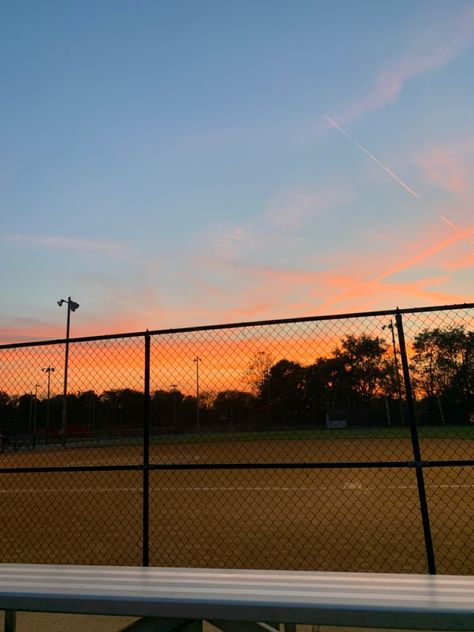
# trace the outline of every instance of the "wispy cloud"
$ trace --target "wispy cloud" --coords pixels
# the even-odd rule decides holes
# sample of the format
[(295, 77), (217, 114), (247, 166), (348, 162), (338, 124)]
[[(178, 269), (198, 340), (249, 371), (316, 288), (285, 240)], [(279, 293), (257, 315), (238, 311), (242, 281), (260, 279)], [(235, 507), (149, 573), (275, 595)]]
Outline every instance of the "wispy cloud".
[(379, 110), (385, 106), (395, 102), (407, 81), (416, 76), (434, 70), (440, 69), (463, 54), (474, 42), (474, 5), (470, 3), (452, 16), (445, 20), (441, 31), (431, 25), (428, 18), (424, 27), (420, 27), (414, 42), (406, 52), (398, 58), (389, 63), (379, 71), (369, 92), (363, 97), (351, 103), (337, 113), (337, 120), (342, 124), (352, 121), (367, 113)]
[(451, 193), (459, 195), (474, 190), (474, 136), (468, 137), (445, 144), (432, 144), (414, 156), (414, 162), (419, 168), (424, 179), (442, 189)]
[(339, 178), (338, 182), (318, 187), (309, 187), (299, 186), (278, 191), (263, 208), (255, 213), (244, 222), (238, 224), (226, 223), (219, 223), (211, 227), (207, 227), (202, 237), (204, 243), (202, 247), (205, 254), (228, 260), (237, 260), (243, 256), (252, 256), (257, 253), (295, 249), (299, 238), (315, 223), (336, 207), (347, 203), (354, 197), (353, 188)]
[(2, 241), (6, 242), (37, 246), (49, 249), (65, 249), (80, 252), (98, 252), (109, 255), (118, 256), (122, 256), (131, 255), (132, 251), (129, 247), (119, 243), (106, 241), (81, 239), (62, 236), (46, 236), (15, 234), (5, 234), (0, 237)]
[(296, 187), (291, 190), (280, 191), (271, 199), (261, 215), (260, 220), (272, 228), (283, 231), (297, 231), (304, 228), (311, 221), (319, 217), (335, 206), (349, 201), (353, 194), (352, 189), (344, 182), (340, 182), (319, 187)]

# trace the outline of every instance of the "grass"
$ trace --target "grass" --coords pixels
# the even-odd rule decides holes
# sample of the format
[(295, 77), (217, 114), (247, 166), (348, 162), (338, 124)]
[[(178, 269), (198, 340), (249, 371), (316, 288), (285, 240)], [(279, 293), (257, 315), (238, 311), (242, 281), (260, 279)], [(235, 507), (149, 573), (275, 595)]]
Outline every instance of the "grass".
[[(309, 429), (294, 429), (241, 432), (208, 432), (181, 434), (171, 434), (155, 436), (151, 440), (156, 444), (209, 443), (229, 442), (275, 441), (288, 440), (292, 441), (311, 440), (358, 439), (409, 439), (411, 435), (409, 426), (391, 426), (393, 427), (330, 429), (323, 428)], [(474, 425), (464, 425), (426, 426), (418, 426), (418, 436), (422, 438), (443, 439), (474, 439)]]

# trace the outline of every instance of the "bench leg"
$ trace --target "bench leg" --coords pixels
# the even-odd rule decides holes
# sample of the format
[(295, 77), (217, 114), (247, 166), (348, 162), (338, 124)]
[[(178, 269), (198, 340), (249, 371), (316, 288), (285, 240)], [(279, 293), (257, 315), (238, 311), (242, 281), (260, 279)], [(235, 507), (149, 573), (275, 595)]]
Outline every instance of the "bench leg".
[(16, 611), (9, 610), (5, 610), (4, 617), (5, 617), (4, 622), (4, 632), (15, 632), (16, 628)]
[(216, 620), (210, 620), (209, 618), (208, 622), (222, 632), (278, 632), (278, 627), (274, 627), (270, 624), (249, 621), (247, 622)]
[(198, 620), (157, 618), (153, 617), (143, 617), (125, 628), (120, 632), (202, 632), (202, 621)]

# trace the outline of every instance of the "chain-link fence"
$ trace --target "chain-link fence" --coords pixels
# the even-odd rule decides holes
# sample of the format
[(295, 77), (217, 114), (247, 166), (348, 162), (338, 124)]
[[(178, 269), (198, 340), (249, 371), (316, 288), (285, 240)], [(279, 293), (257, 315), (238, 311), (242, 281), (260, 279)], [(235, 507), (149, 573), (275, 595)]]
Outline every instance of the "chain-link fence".
[(0, 561), (15, 562), (300, 569), (349, 571), (474, 573), (474, 304), (203, 327), (0, 346)]

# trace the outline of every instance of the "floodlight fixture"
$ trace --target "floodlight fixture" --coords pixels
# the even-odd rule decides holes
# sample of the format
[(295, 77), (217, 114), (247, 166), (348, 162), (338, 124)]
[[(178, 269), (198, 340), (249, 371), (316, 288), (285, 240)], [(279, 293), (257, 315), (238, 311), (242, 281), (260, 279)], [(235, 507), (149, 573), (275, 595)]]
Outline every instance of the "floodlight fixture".
[(68, 309), (73, 312), (77, 310), (79, 308), (79, 304), (78, 303), (74, 301), (69, 297), (68, 300), (62, 299), (61, 299), (56, 303), (61, 307), (64, 303), (68, 304)]

